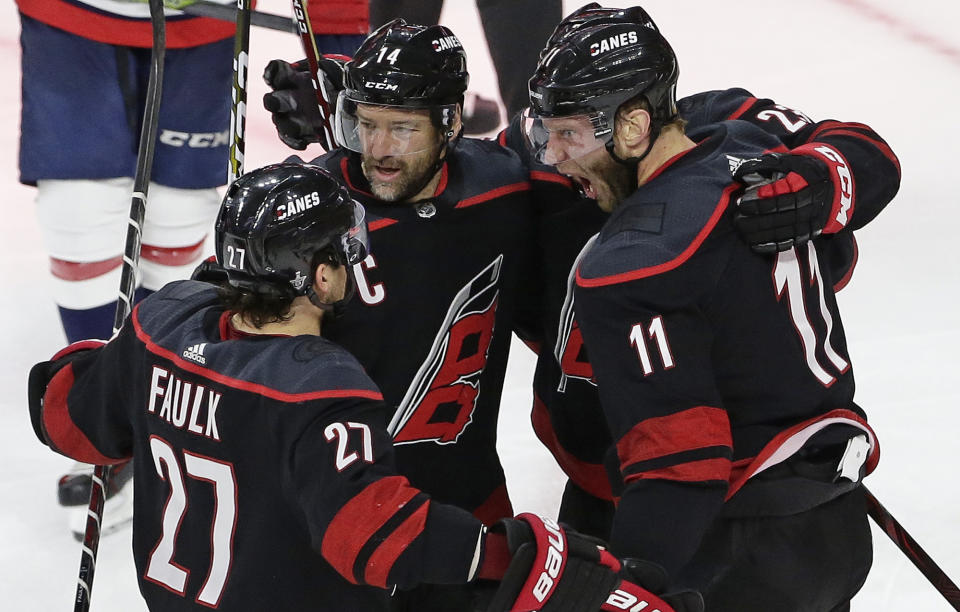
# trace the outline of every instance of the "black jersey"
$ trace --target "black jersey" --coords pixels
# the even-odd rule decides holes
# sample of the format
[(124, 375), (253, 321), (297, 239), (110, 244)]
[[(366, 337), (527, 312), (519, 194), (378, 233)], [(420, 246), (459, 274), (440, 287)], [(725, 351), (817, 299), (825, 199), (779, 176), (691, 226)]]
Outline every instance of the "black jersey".
[[(541, 252), (543, 310), (535, 316), (519, 322), (518, 333), (538, 354), (534, 385), (533, 423), (539, 438), (548, 447), (572, 482), (596, 496), (607, 500), (618, 494), (616, 485), (612, 490), (603, 462), (610, 458), (611, 438), (601, 411), (591, 364), (575, 315), (573, 296), (575, 261), (588, 239), (599, 231), (607, 217), (594, 202), (578, 195), (575, 186), (552, 168), (530, 160), (517, 119), (500, 136), (500, 143), (517, 151), (529, 168), (533, 197), (538, 213), (538, 244)], [(845, 231), (820, 239), (831, 246), (826, 264), (831, 266), (836, 291), (850, 280), (857, 258), (856, 242), (851, 232), (873, 219), (898, 192), (900, 164), (888, 145), (864, 124), (831, 121), (814, 122), (802, 113), (739, 88), (698, 93), (678, 100), (679, 114), (688, 122), (687, 130), (693, 136), (721, 121), (732, 119), (749, 122), (776, 138), (765, 144), (772, 150), (789, 150), (814, 142), (826, 144), (843, 154), (849, 165), (856, 184), (856, 207)]]
[(786, 432), (796, 441), (808, 434), (812, 446), (826, 439), (815, 432), (834, 424), (843, 429), (828, 440), (833, 444), (862, 433), (875, 442), (853, 400), (854, 380), (833, 288), (836, 280), (830, 266), (823, 263), (830, 255), (830, 242), (817, 240), (773, 256), (758, 256), (736, 234), (731, 203), (739, 186), (731, 180), (730, 166), (778, 146), (779, 140), (749, 124), (733, 120), (703, 133), (698, 146), (670, 160), (613, 211), (598, 235), (587, 244), (576, 273), (576, 317), (589, 352), (603, 408), (615, 444), (625, 487), (614, 522), (611, 545), (619, 556), (646, 555), (673, 572), (691, 558), (705, 530), (746, 478), (766, 468), (770, 455), (784, 462), (796, 449), (781, 436)]
[(350, 354), (329, 340), (313, 336), (234, 336), (213, 288), (204, 282), (174, 282), (138, 304), (115, 340), (81, 354), (57, 373), (47, 388), (42, 417), (47, 440), (58, 451), (87, 463), (112, 464), (132, 456), (135, 469), (133, 546), (141, 591), (151, 610), (387, 610), (387, 587), (425, 582), (460, 583), (468, 580), (482, 524), (459, 508), (434, 503), (396, 473), (381, 393)]
[(354, 197), (366, 207), (370, 237), (370, 256), (355, 268), (359, 281), (358, 293), (342, 318), (325, 325), (324, 335), (343, 345), (356, 356), (385, 395), (399, 469), (411, 482), (439, 500), (465, 508), (488, 524), (512, 513), (496, 448), (496, 424), (519, 282), (530, 257), (533, 218), (526, 172), (515, 154), (493, 142), (462, 138), (450, 149), (435, 196), (413, 204), (382, 202), (370, 194), (356, 155), (338, 150), (314, 161), (342, 178)]

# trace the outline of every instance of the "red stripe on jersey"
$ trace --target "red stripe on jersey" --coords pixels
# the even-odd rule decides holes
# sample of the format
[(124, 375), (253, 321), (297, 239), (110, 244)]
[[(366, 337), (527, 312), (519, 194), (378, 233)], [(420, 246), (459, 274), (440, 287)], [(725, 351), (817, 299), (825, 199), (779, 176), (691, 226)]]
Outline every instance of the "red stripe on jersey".
[(850, 235), (853, 240), (853, 258), (849, 266), (843, 276), (834, 284), (833, 288), (835, 293), (840, 291), (845, 288), (851, 279), (858, 261), (859, 252), (858, 251), (858, 245), (855, 236)]
[(581, 488), (595, 497), (606, 500), (612, 500), (612, 492), (610, 482), (603, 465), (591, 463), (579, 459), (564, 449), (558, 438), (550, 420), (547, 408), (540, 398), (535, 395), (531, 419), (534, 430), (538, 438), (551, 453), (565, 474)]
[(145, 244), (142, 245), (141, 251), (141, 255), (143, 259), (165, 266), (179, 266), (188, 264), (193, 262), (200, 257), (203, 248), (205, 237), (195, 244), (186, 246), (176, 247), (162, 247)]
[(864, 130), (874, 134), (876, 133), (867, 125), (859, 123), (853, 123), (833, 121), (826, 121), (815, 130), (812, 135), (808, 138), (808, 142), (813, 141), (821, 137), (826, 137), (838, 135), (853, 137), (867, 142), (878, 149), (897, 169), (898, 177), (901, 173), (901, 166), (898, 158), (889, 146), (878, 137), (874, 137), (854, 130)]
[(502, 484), (494, 490), (484, 502), (478, 507), (472, 511), (473, 516), (486, 525), (492, 525), (502, 518), (512, 517), (514, 513), (505, 484)]
[(68, 281), (83, 281), (102, 276), (114, 270), (122, 265), (122, 256), (118, 256), (113, 258), (105, 260), (93, 262), (72, 262), (50, 257), (50, 272), (56, 278)]
[(45, 392), (42, 413), (43, 424), (50, 441), (58, 451), (78, 461), (99, 465), (110, 465), (119, 463), (128, 458), (111, 458), (101, 454), (84, 432), (75, 424), (69, 412), (68, 396), (75, 380), (72, 364), (68, 364), (58, 372), (50, 381)]
[(387, 580), (390, 572), (398, 558), (407, 548), (424, 530), (430, 502), (426, 502), (419, 508), (388, 536), (383, 541), (371, 555), (367, 563), (364, 580), (367, 584), (387, 589)]
[(256, 393), (275, 400), (293, 403), (318, 399), (341, 398), (348, 398), (357, 397), (376, 400), (382, 400), (382, 393), (361, 389), (344, 389), (317, 391), (302, 393), (288, 393), (259, 384), (230, 377), (183, 359), (178, 355), (156, 344), (141, 326), (138, 315), (140, 307), (139, 303), (134, 309), (131, 317), (137, 337), (144, 343), (148, 351), (172, 362), (180, 369), (191, 372), (212, 381), (220, 383), (235, 389)]
[(762, 449), (738, 475), (736, 479), (731, 477), (726, 499), (731, 497), (753, 476), (788, 459), (801, 449), (808, 440), (821, 430), (835, 424), (839, 424), (856, 427), (862, 430), (867, 437), (870, 444), (869, 454), (864, 464), (866, 474), (870, 474), (876, 467), (879, 461), (879, 443), (874, 432), (864, 419), (849, 409), (835, 409), (827, 413), (807, 420), (780, 432), (771, 440)]
[(448, 166), (446, 162), (444, 162), (441, 168), (440, 181), (439, 179), (438, 185), (432, 197), (436, 197), (442, 194), (446, 187), (448, 182)]
[(722, 217), (728, 207), (732, 193), (743, 186), (738, 183), (732, 183), (724, 189), (713, 213), (699, 233), (687, 248), (672, 260), (657, 265), (608, 276), (603, 276), (589, 279), (582, 276), (579, 266), (576, 273), (576, 281), (579, 286), (586, 287), (594, 287), (603, 286), (625, 282), (657, 275), (674, 269), (686, 262), (698, 249)]
[(656, 479), (686, 482), (697, 482), (721, 480), (727, 482), (731, 472), (731, 461), (724, 458), (714, 458), (689, 462), (663, 468), (655, 469), (628, 475), (624, 479), (624, 483), (628, 484), (638, 480), (651, 479)]
[(730, 120), (737, 119), (741, 116), (758, 101), (756, 97), (750, 97), (735, 111), (726, 119)]
[(569, 188), (573, 188), (573, 181), (564, 175), (543, 171), (531, 171), (530, 176), (531, 180), (546, 182), (553, 182), (561, 184)]
[(372, 232), (394, 224), (398, 223), (398, 220), (394, 219), (387, 218), (383, 218), (378, 220), (370, 222), (368, 225), (368, 232)]
[(354, 563), (366, 544), (386, 522), (419, 493), (403, 476), (389, 476), (373, 482), (343, 505), (327, 527), (321, 546), (322, 556), (343, 576), (351, 583), (358, 584), (354, 571)]
[(506, 130), (502, 130), (499, 134), (497, 140), (500, 145), (504, 147), (508, 146), (507, 145), (507, 137)]
[[(92, 9), (85, 8), (63, 0), (16, 0), (21, 13), (46, 24), (94, 41), (116, 45), (148, 48), (152, 47), (152, 27), (149, 19), (115, 16)], [(168, 18), (166, 25), (166, 48), (185, 48), (225, 39), (233, 36), (235, 28), (234, 23), (206, 17)]]
[(360, 189), (353, 184), (350, 177), (349, 170), (348, 157), (343, 157), (340, 163), (341, 175), (348, 189), (370, 197), (374, 197), (372, 193)]
[(502, 186), (481, 194), (459, 201), (454, 208), (464, 208), (478, 204), (516, 192), (527, 191), (531, 189), (531, 185), (527, 180), (523, 182)]
[(668, 415), (646, 419), (638, 423), (617, 442), (618, 457), (624, 468), (636, 463), (680, 452), (718, 446), (732, 447), (732, 439), (728, 417), (723, 409), (707, 406), (699, 406)]

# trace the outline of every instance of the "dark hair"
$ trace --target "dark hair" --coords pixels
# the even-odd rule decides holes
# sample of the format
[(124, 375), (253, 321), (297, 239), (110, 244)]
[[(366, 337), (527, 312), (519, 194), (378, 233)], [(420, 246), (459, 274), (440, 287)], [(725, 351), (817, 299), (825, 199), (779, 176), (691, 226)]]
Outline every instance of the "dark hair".
[(292, 295), (282, 297), (278, 294), (268, 294), (237, 287), (227, 284), (223, 284), (218, 289), (218, 295), (222, 304), (226, 310), (239, 314), (243, 319), (253, 324), (256, 328), (260, 328), (269, 323), (287, 321), (292, 317), (290, 310), (293, 299)]
[[(224, 308), (239, 315), (258, 329), (269, 323), (289, 321), (292, 317), (291, 306), (296, 296), (292, 290), (286, 291), (287, 287), (263, 284), (262, 289), (276, 287), (273, 291), (257, 291), (232, 285), (226, 282), (218, 286), (218, 295)], [(341, 265), (332, 246), (327, 246), (314, 253), (311, 260), (311, 274), (309, 282), (313, 282), (313, 273), (322, 262), (337, 267)]]

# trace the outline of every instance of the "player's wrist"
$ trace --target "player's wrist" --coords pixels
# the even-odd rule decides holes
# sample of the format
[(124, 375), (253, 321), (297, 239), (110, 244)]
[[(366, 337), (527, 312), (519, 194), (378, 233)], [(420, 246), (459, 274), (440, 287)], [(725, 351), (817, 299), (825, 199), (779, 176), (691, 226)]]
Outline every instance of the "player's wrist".
[[(827, 143), (811, 142), (791, 150), (788, 154), (802, 156), (817, 164), (817, 173), (821, 179), (829, 182), (832, 187), (831, 201), (826, 202), (820, 218), (822, 233), (829, 234), (839, 232), (849, 224), (854, 208), (854, 180), (848, 161), (837, 148)], [(811, 168), (810, 173), (815, 173)]]

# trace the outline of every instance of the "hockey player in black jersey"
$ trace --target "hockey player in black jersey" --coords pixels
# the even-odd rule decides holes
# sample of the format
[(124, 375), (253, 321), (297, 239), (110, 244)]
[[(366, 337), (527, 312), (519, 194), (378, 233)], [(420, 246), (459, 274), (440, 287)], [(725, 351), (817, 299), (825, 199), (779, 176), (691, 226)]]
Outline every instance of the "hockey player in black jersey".
[[(570, 178), (610, 216), (581, 253), (571, 298), (615, 445), (623, 489), (613, 525), (610, 547), (620, 554), (641, 550), (677, 574), (677, 581), (704, 589), (708, 610), (845, 610), (865, 579), (871, 560), (870, 537), (859, 481), (878, 461), (876, 439), (853, 400), (853, 380), (833, 291), (849, 261), (857, 188), (852, 171), (866, 162), (855, 143), (872, 137), (864, 125), (831, 133), (831, 125), (814, 127), (788, 156), (764, 155), (787, 148), (776, 138), (740, 120), (686, 133), (674, 96), (678, 69), (673, 51), (641, 10), (633, 18), (586, 23), (555, 36), (530, 84), (533, 111), (526, 132), (536, 156)], [(744, 227), (758, 237), (754, 252), (737, 236), (737, 217), (769, 212), (753, 219), (782, 228)], [(878, 212), (893, 193), (885, 186), (863, 185)], [(780, 108), (765, 117), (790, 122), (799, 131), (806, 125)], [(730, 178), (736, 170), (751, 187), (736, 205), (741, 185)], [(784, 215), (764, 208), (772, 200), (791, 207)], [(805, 187), (826, 188), (828, 207), (816, 206), (824, 199)], [(756, 100), (743, 102), (741, 112), (750, 110)], [(880, 140), (863, 150), (885, 149)]]
[[(671, 599), (677, 606), (618, 578), (620, 563), (594, 543), (532, 514), (504, 520), (489, 530), (465, 510), (431, 500), (397, 474), (380, 391), (349, 352), (320, 336), (321, 329), (340, 312), (352, 293), (351, 266), (367, 257), (364, 210), (327, 172), (312, 166), (281, 164), (254, 171), (231, 184), (216, 222), (216, 255), (229, 280), (219, 289), (202, 281), (174, 282), (139, 304), (113, 341), (76, 343), (30, 371), (31, 421), (40, 440), (74, 459), (105, 465), (135, 459), (134, 555), (142, 594), (151, 610), (333, 610), (368, 611), (388, 609), (388, 589), (426, 583), (463, 584), (476, 579), (503, 579), (499, 588), (486, 595), (491, 610), (597, 611), (616, 585), (611, 601), (642, 596), (678, 612), (703, 612), (698, 596), (687, 593)], [(641, 563), (629, 563), (630, 576), (651, 575)]]
[[(571, 266), (586, 240), (599, 230), (607, 216), (590, 200), (579, 195), (573, 182), (529, 156), (522, 132), (522, 117), (517, 116), (499, 141), (519, 154), (527, 167), (539, 225), (537, 244), (542, 265), (530, 287), (537, 287), (545, 293), (543, 310), (515, 326), (522, 337), (539, 354), (534, 384), (535, 396), (532, 418), (538, 437), (545, 443), (570, 479), (560, 509), (560, 520), (605, 539), (609, 534), (614, 494), (602, 462), (612, 442), (600, 409), (592, 372), (572, 310), (563, 308), (574, 285), (567, 283)], [(849, 229), (860, 227), (873, 218), (894, 195), (899, 184), (899, 163), (884, 141), (863, 124), (828, 121), (812, 123), (803, 114), (738, 89), (699, 93), (679, 100), (678, 105), (691, 130), (724, 119), (740, 119), (752, 122), (780, 139), (787, 151), (778, 156), (764, 158), (767, 164), (817, 164), (802, 153), (788, 151), (814, 140), (830, 142), (848, 158), (858, 157), (851, 170), (858, 188)], [(803, 171), (812, 184), (741, 203), (734, 218), (741, 236), (758, 250), (770, 250), (772, 234), (779, 237), (781, 246), (794, 242), (801, 244), (824, 218), (832, 197), (822, 187), (824, 173), (816, 168)], [(318, 138), (320, 117), (309, 76), (280, 61), (274, 61), (264, 76), (274, 90), (264, 98), (283, 141), (300, 150)], [(600, 7), (594, 3), (568, 15), (557, 32), (599, 19), (623, 19), (628, 12)], [(855, 242), (851, 239), (835, 247), (838, 287), (848, 279), (856, 260)], [(342, 64), (322, 59), (323, 74), (329, 92), (342, 89)], [(449, 253), (448, 242), (434, 238), (434, 248)], [(798, 214), (790, 200), (798, 197), (805, 202)]]
[[(766, 176), (776, 171), (803, 177), (773, 186), (750, 187), (750, 196), (738, 201), (734, 221), (739, 235), (760, 253), (802, 244), (810, 237), (821, 233), (832, 242), (830, 259), (836, 291), (847, 283), (857, 261), (856, 243), (850, 232), (870, 222), (896, 194), (900, 180), (899, 162), (889, 147), (868, 125), (835, 121), (813, 122), (804, 114), (739, 88), (694, 94), (676, 101), (689, 133), (694, 133), (715, 122), (731, 119), (746, 120), (779, 139), (781, 152), (762, 156), (762, 161), (737, 170), (737, 178), (761, 170)], [(577, 184), (532, 157), (524, 140), (525, 117), (517, 116), (498, 140), (518, 153), (530, 169), (531, 194), (538, 212), (538, 238), (544, 306), (540, 316), (520, 326), (518, 332), (537, 353), (532, 420), (538, 437), (548, 447), (569, 478), (560, 509), (560, 519), (572, 527), (607, 539), (617, 490), (612, 489), (603, 463), (611, 448), (610, 433), (602, 416), (593, 373), (573, 311), (573, 263), (586, 241), (600, 230), (607, 216), (591, 199), (581, 196)], [(836, 227), (825, 228), (834, 195), (825, 164), (809, 154), (811, 142), (827, 143), (850, 161), (851, 178), (857, 187), (841, 237), (834, 240)], [(602, 8), (594, 2), (574, 12), (561, 22), (548, 45), (586, 24), (621, 23), (654, 24), (639, 6), (628, 9)], [(527, 121), (528, 129), (537, 125)]]

